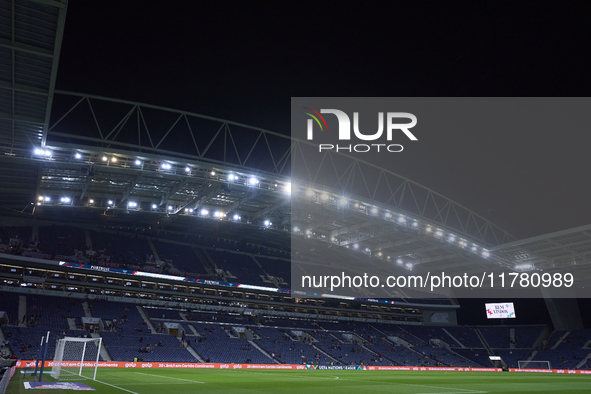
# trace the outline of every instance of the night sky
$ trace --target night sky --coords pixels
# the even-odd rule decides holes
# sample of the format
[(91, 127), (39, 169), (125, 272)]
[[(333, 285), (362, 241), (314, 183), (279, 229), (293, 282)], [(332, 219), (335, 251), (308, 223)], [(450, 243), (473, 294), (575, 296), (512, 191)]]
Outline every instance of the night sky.
[[(289, 134), (289, 104), (291, 96), (376, 96), (380, 97), (463, 96), (589, 96), (591, 81), (580, 40), (585, 34), (585, 5), (568, 3), (539, 14), (535, 2), (499, 6), (493, 3), (456, 6), (421, 3), (384, 7), (371, 3), (346, 8), (342, 2), (303, 3), (265, 2), (198, 2), (178, 1), (167, 3), (135, 1), (70, 2), (69, 6), (56, 88), (164, 106), (209, 115)], [(541, 135), (534, 130), (513, 131), (499, 130), (497, 134), (437, 135), (421, 140), (420, 149), (383, 165), (470, 208), (519, 238), (542, 234), (591, 223), (591, 208), (587, 196), (591, 194), (587, 168), (591, 135), (572, 127)]]
[[(458, 97), (589, 96), (591, 81), (584, 42), (590, 5), (572, 2), (548, 4), (542, 14), (539, 2), (501, 3), (396, 3), (383, 7), (382, 3), (360, 2), (349, 8), (342, 2), (184, 2), (118, 1), (71, 1), (69, 5), (56, 88), (164, 106), (232, 120), (282, 133), (290, 134), (290, 96)], [(591, 183), (588, 175), (591, 134), (570, 126), (543, 135), (527, 129), (517, 134), (500, 129), (497, 134), (443, 135), (421, 141), (422, 148), (392, 162), (389, 168), (472, 209), (519, 238), (533, 236), (591, 223)]]

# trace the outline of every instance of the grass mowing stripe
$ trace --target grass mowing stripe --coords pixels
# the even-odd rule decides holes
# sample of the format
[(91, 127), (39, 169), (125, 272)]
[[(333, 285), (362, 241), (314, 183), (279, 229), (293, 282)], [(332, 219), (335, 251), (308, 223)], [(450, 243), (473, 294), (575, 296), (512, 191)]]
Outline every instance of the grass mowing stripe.
[(93, 380), (96, 382), (110, 386), (118, 389), (124, 391), (134, 394), (139, 394), (130, 390), (125, 389), (111, 384), (103, 382), (98, 380)]
[[(363, 380), (346, 378), (334, 377), (315, 376), (309, 373), (310, 372), (305, 372), (306, 376), (317, 379), (342, 380), (360, 382), (365, 383), (397, 385), (403, 385), (419, 387), (423, 387), (431, 389), (456, 390), (461, 390), (463, 391), (449, 392), (444, 392), (447, 394), (485, 394), (489, 392), (483, 391), (478, 390), (457, 388), (415, 384), (398, 382), (388, 382), (377, 380), (369, 381), (371, 380)], [(231, 372), (239, 372), (251, 374), (262, 374), (276, 376), (277, 378), (277, 374), (273, 373), (253, 371), (234, 370)], [(430, 393), (433, 394), (444, 394), (444, 393)]]
[(172, 379), (190, 382), (195, 383), (199, 383), (203, 384), (205, 382), (191, 380), (187, 379), (178, 378), (165, 376), (153, 374), (149, 374), (145, 373), (136, 372), (136, 374), (151, 376), (155, 376), (156, 377)]

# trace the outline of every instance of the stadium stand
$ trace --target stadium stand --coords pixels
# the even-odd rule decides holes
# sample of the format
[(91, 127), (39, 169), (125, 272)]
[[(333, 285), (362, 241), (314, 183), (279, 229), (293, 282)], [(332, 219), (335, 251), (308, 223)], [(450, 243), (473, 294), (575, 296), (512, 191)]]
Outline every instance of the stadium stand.
[[(543, 332), (544, 326), (464, 327), (446, 327), (357, 322), (349, 321), (342, 322), (279, 318), (256, 322), (244, 315), (214, 312), (181, 311), (175, 308), (143, 307), (157, 333), (151, 333), (136, 304), (93, 299), (85, 301), (92, 316), (102, 318), (104, 329), (99, 334), (111, 358), (116, 361), (130, 361), (136, 359), (153, 362), (198, 362), (197, 358), (189, 350), (193, 351), (204, 361), (230, 363), (304, 363), (325, 364), (443, 366), (466, 367), (488, 367), (492, 365), (476, 332), (480, 331), (496, 355), (500, 356), (509, 367), (518, 368), (518, 361), (529, 360), (534, 354), (536, 360), (550, 361), (554, 368), (576, 368), (590, 354), (591, 329), (569, 332), (556, 331), (550, 335), (543, 350), (534, 349), (533, 345)], [(19, 327), (19, 320), (13, 320), (2, 327), (12, 353), (22, 359), (31, 359), (37, 356), (39, 339), (49, 331), (56, 334), (80, 337), (91, 335), (87, 330), (70, 330), (67, 319), (75, 319), (78, 324), (85, 315), (82, 299), (26, 294), (27, 314), (25, 327)], [(2, 292), (2, 309), (16, 316), (21, 294)], [(179, 338), (166, 333), (164, 323), (173, 321), (181, 324), (184, 334), (179, 333)], [(567, 333), (566, 338), (554, 349), (549, 349)], [(515, 343), (509, 342), (510, 332), (514, 331)], [(53, 346), (48, 353), (53, 354)]]

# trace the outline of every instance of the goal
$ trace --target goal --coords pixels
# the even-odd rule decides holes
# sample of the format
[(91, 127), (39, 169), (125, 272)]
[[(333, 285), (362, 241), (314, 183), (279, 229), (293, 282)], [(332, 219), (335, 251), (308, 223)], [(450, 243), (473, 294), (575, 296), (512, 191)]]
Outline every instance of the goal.
[(519, 360), (521, 361), (518, 361), (518, 365), (519, 369), (530, 369), (547, 370), (551, 370), (551, 365), (549, 361), (542, 360), (542, 361), (533, 360), (531, 361), (526, 361), (528, 360), (523, 361)]
[(86, 338), (67, 337), (57, 340), (51, 375), (55, 380), (69, 380), (90, 379), (95, 380), (102, 342), (102, 338)]

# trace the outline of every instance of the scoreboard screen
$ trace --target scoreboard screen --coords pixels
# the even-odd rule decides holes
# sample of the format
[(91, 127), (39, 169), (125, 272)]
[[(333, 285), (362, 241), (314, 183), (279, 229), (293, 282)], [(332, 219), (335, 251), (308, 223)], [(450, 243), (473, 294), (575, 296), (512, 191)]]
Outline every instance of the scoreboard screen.
[(487, 303), (485, 304), (487, 319), (507, 318), (516, 318), (515, 312), (514, 305), (511, 301), (506, 303)]

